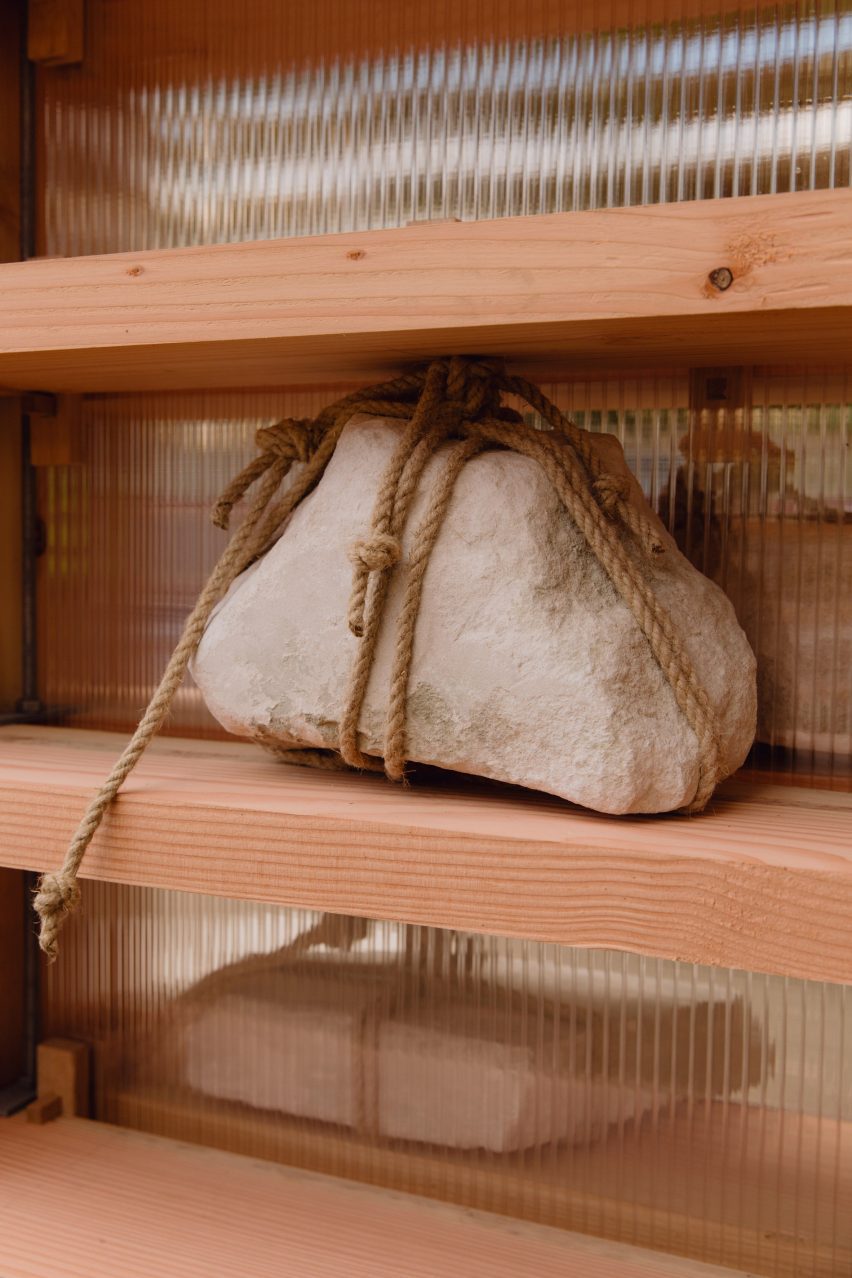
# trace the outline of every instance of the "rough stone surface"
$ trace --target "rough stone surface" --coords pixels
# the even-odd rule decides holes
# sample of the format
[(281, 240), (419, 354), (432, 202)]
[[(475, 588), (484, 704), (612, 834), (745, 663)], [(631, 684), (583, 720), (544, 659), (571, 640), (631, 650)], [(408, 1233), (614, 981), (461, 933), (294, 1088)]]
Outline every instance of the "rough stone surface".
[(254, 1106), (352, 1127), (357, 1123), (361, 1104), (361, 1043), (369, 996), (366, 991), (349, 990), (345, 1005), (342, 997), (332, 1001), (325, 986), (298, 972), (291, 980), (279, 979), (276, 1000), (251, 996), (251, 988), (223, 996), (203, 1009), (182, 1028), (180, 1042), (184, 1058), (183, 1082), (203, 1094)]
[[(695, 795), (699, 764), (697, 743), (644, 636), (560, 504), (538, 464), (514, 453), (492, 451), (470, 461), (461, 474), (427, 571), (414, 651), (408, 715), (408, 758), (539, 789), (606, 813), (657, 812), (682, 807)], [(269, 734), (285, 745), (334, 747), (355, 646), (346, 619), (352, 572), (347, 547), (368, 532), (375, 493), (399, 432), (394, 422), (371, 420), (347, 426), (322, 481), (296, 511), (278, 544), (235, 583), (212, 618), (194, 663), (194, 675), (214, 716), (239, 735)], [(690, 565), (661, 528), (668, 552), (653, 565), (642, 555), (643, 568), (680, 629), (684, 646), (718, 711), (726, 772), (742, 763), (755, 733), (755, 658), (723, 592)], [(381, 755), (396, 618), (404, 589), (405, 560), (396, 570), (360, 725), (362, 749)], [(422, 516), (443, 455), (437, 454), (425, 471), (402, 543), (405, 552)], [(629, 475), (618, 440), (605, 435), (594, 437), (610, 471)], [(634, 479), (631, 500), (644, 501)]]

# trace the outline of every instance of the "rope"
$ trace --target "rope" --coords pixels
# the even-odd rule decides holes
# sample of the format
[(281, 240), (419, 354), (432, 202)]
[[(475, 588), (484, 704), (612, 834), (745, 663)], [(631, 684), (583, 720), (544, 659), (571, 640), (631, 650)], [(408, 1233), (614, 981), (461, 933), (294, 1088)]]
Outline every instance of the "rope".
[[(164, 721), (213, 611), (234, 580), (273, 545), (293, 511), (321, 479), (346, 424), (356, 415), (391, 417), (405, 423), (376, 495), (369, 533), (348, 549), (354, 572), (347, 619), (357, 643), (339, 726), (339, 757), (345, 765), (376, 771), (383, 763), (359, 748), (359, 723), (394, 572), (405, 572), (405, 588), (396, 630), (384, 738), (384, 771), (397, 781), (405, 775), (407, 706), (417, 622), (426, 571), (458, 477), (466, 463), (480, 451), (497, 447), (525, 455), (539, 464), (612, 585), (633, 614), (699, 743), (700, 765), (697, 789), (686, 811), (703, 809), (721, 775), (718, 731), (714, 713), (667, 610), (660, 603), (624, 541), (625, 530), (649, 558), (666, 552), (652, 521), (629, 501), (630, 482), (607, 472), (587, 433), (569, 421), (538, 387), (522, 378), (506, 374), (499, 363), (455, 356), (434, 361), (400, 377), (350, 394), (325, 408), (314, 421), (288, 419), (256, 432), (259, 452), (223, 492), (213, 511), (214, 523), (227, 529), (234, 507), (254, 487), (247, 513), (201, 592), (161, 680), (131, 740), (85, 812), (58, 871), (43, 875), (33, 903), (41, 921), (39, 943), (49, 960), (55, 959), (60, 928), (79, 905), (78, 872), (87, 848), (123, 784)], [(408, 561), (403, 563), (402, 536), (426, 464), (447, 441), (455, 441), (430, 493), (427, 510), (414, 535)], [(524, 399), (552, 429), (545, 432), (532, 429), (500, 400), (504, 393)], [(314, 766), (333, 767), (336, 756), (321, 751), (277, 749), (282, 758)], [(301, 467), (278, 500), (273, 500), (295, 463)]]

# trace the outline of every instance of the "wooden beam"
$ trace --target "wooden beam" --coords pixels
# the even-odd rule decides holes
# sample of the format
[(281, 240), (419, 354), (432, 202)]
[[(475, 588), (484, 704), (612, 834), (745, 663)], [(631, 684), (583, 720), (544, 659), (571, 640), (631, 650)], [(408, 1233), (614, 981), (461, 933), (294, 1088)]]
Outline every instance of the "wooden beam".
[(538, 378), (599, 366), (848, 362), (852, 339), (852, 191), (836, 190), (480, 222), (435, 224), (385, 231), (69, 259), (38, 260), (0, 266), (0, 387), (63, 391), (93, 391), (299, 384), (379, 377), (410, 361), (439, 353), (472, 351), (505, 356)]
[[(278, 764), (250, 745), (160, 739), (135, 771), (86, 855), (84, 874), (98, 879), (184, 890), (574, 945), (617, 948), (673, 959), (842, 982), (852, 981), (852, 795), (733, 781), (700, 817), (607, 818), (556, 801), (483, 783), (401, 789), (376, 776), (322, 773)], [(86, 803), (125, 743), (120, 735), (61, 729), (0, 729), (0, 863), (39, 871), (58, 866)]]
[(0, 1195), (5, 1213), (0, 1243), (0, 1269), (33, 1278), (115, 1278), (149, 1278), (153, 1274), (181, 1274), (183, 1278), (242, 1278), (248, 1271), (256, 1278), (341, 1278), (427, 1278), (459, 1272), (501, 1278), (568, 1278), (736, 1278), (729, 1270), (368, 1187), (83, 1120), (67, 1118), (39, 1127), (14, 1119), (0, 1123)]

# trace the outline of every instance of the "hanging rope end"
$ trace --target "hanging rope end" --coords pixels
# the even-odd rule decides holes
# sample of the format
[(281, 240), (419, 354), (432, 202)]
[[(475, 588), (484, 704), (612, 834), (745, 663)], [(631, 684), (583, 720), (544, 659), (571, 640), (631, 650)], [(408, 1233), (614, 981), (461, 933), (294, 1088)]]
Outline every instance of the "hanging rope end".
[(56, 960), (58, 950), (58, 936), (67, 918), (78, 909), (80, 901), (80, 890), (75, 877), (61, 872), (56, 873), (48, 872), (41, 877), (33, 902), (34, 909), (40, 920), (39, 945), (50, 963)]

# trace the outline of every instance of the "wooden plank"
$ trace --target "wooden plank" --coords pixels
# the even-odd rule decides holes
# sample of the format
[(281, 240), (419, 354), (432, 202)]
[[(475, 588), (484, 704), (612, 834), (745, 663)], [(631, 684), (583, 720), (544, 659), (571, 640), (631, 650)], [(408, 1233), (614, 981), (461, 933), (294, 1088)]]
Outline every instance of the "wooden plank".
[[(0, 387), (68, 391), (95, 391), (292, 384), (381, 376), (418, 357), (471, 350), (505, 356), (538, 378), (587, 367), (659, 364), (700, 365), (771, 362), (847, 362), (852, 335), (852, 191), (836, 190), (480, 222), (435, 224), (385, 231), (69, 259), (46, 259), (0, 266)], [(722, 292), (708, 281), (716, 268), (730, 267), (734, 283)]]
[(148, 1278), (153, 1274), (230, 1278), (320, 1278), (432, 1278), (461, 1271), (498, 1278), (562, 1278), (575, 1273), (587, 1278), (732, 1278), (732, 1271), (392, 1193), (76, 1119), (65, 1119), (40, 1127), (13, 1118), (0, 1123), (0, 1263), (4, 1278)]
[(82, 62), (84, 53), (85, 0), (29, 0), (28, 7), (27, 42), (27, 54), (30, 61), (47, 66), (65, 66)]
[(852, 1215), (841, 1206), (852, 1199), (852, 1123), (765, 1107), (718, 1101), (683, 1105), (657, 1119), (613, 1128), (610, 1139), (549, 1149), (545, 1163), (532, 1168), (522, 1154), (487, 1159), (480, 1154), (377, 1141), (323, 1125), (169, 1089), (138, 1088), (109, 1097), (109, 1121), (166, 1136), (387, 1187), (404, 1186), (409, 1191), (476, 1209), (485, 1208), (560, 1228), (598, 1232), (642, 1247), (660, 1248), (781, 1278), (799, 1278), (806, 1253), (810, 1278), (832, 1278), (852, 1270)]
[[(610, 947), (682, 960), (844, 982), (852, 978), (852, 796), (823, 790), (729, 782), (701, 817), (606, 818), (548, 798), (477, 782), (400, 789), (380, 777), (322, 773), (278, 764), (254, 747), (233, 743), (159, 740), (134, 773), (87, 854), (84, 872), (98, 879), (180, 889), (576, 945)], [(122, 736), (60, 729), (6, 728), (0, 731), (0, 863), (39, 871), (57, 865), (88, 798), (125, 742)]]

